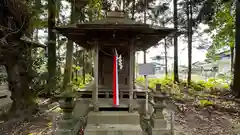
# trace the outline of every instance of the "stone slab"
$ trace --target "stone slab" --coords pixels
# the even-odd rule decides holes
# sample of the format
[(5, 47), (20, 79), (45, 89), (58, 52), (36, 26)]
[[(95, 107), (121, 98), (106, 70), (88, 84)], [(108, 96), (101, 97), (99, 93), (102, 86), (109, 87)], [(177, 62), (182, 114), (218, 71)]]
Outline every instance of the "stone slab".
[(121, 124), (102, 124), (98, 125), (94, 124), (88, 124), (85, 129), (84, 134), (85, 135), (145, 135), (145, 134), (142, 130), (140, 126), (141, 125), (137, 125)]
[(65, 120), (61, 119), (63, 120), (59, 120), (57, 124), (57, 127), (63, 129), (71, 129), (76, 125), (77, 121), (78, 120), (72, 119)]
[(240, 124), (236, 124), (238, 125), (235, 125), (233, 131), (233, 135), (239, 135), (240, 133)]
[[(102, 98), (104, 99), (98, 99), (98, 107), (101, 108), (110, 108), (114, 107), (113, 103), (113, 99), (111, 98), (106, 99), (108, 98), (106, 98)], [(118, 108), (129, 108), (129, 99), (119, 99), (119, 104)], [(132, 100), (132, 104), (133, 108), (138, 108), (139, 106), (138, 101), (136, 100)], [(93, 107), (93, 103), (92, 104), (91, 102), (90, 107)]]
[(152, 135), (171, 135), (171, 133), (170, 129), (164, 128), (153, 128), (152, 131)]
[(87, 115), (90, 108), (89, 109), (89, 105), (91, 101), (91, 99), (86, 99), (80, 98), (75, 101), (75, 106), (73, 110), (73, 113), (74, 117), (79, 118)]
[(64, 129), (58, 129), (56, 130), (54, 135), (73, 135), (73, 134), (72, 130)]
[(55, 134), (53, 135), (76, 135), (80, 129), (80, 125), (81, 127), (80, 123), (81, 124), (79, 120), (78, 122), (73, 125), (72, 124), (72, 128), (66, 127), (65, 129), (64, 127), (58, 128), (55, 130)]
[(140, 122), (140, 117), (138, 113), (138, 112), (119, 111), (118, 111), (102, 111), (98, 112), (89, 112), (88, 117), (87, 123), (90, 124), (129, 124), (138, 125)]
[(167, 128), (167, 121), (164, 119), (155, 119), (154, 118), (153, 123), (154, 128)]

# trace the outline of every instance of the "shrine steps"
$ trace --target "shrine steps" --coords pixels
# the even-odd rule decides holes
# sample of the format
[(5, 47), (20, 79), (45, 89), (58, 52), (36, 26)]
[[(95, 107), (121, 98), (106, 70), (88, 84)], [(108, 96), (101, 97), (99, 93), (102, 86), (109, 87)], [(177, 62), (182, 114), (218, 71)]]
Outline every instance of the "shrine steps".
[(145, 134), (142, 130), (140, 126), (141, 125), (137, 125), (121, 124), (102, 124), (98, 125), (91, 124), (87, 125), (87, 126), (85, 130), (84, 135), (145, 135)]
[(84, 134), (87, 135), (145, 135), (141, 128), (140, 123), (140, 117), (138, 112), (118, 111), (100, 111), (98, 112), (89, 112), (87, 121), (87, 125), (84, 131)]
[(127, 111), (101, 111), (97, 112), (89, 112), (88, 117), (87, 124), (129, 124), (138, 125), (140, 122), (140, 117), (138, 112), (133, 112), (131, 113)]

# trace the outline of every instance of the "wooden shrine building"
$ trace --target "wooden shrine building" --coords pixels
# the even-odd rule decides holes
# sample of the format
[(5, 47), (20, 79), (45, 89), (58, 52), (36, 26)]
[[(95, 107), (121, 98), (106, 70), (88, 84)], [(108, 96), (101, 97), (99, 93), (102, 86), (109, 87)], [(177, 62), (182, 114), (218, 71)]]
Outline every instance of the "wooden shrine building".
[[(56, 30), (68, 38), (81, 46), (86, 49), (94, 50), (94, 83), (89, 84), (85, 89), (83, 93), (91, 95), (94, 111), (97, 112), (102, 108), (109, 107), (116, 108), (112, 104), (113, 70), (113, 56), (115, 51), (117, 51), (118, 55), (121, 56), (122, 66), (118, 71), (118, 78), (120, 97), (120, 104), (117, 108), (128, 108), (130, 113), (134, 110), (133, 103), (138, 93), (145, 93), (143, 89), (139, 88), (135, 83), (135, 52), (145, 50), (155, 45), (162, 39), (170, 35), (175, 33), (175, 29), (169, 28), (164, 28), (136, 22), (125, 17), (123, 12), (112, 11), (107, 13), (107, 17), (103, 19), (87, 23), (81, 24), (77, 24), (73, 26), (57, 27)], [(102, 94), (104, 96), (102, 99)]]

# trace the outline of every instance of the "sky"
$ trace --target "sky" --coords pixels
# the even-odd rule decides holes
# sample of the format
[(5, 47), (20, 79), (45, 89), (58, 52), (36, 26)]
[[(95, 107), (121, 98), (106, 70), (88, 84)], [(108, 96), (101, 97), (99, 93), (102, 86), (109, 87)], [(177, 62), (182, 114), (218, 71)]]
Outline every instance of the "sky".
[[(188, 65), (188, 47), (187, 49), (188, 44), (187, 42), (182, 39), (184, 38), (178, 38), (178, 57), (179, 59), (178, 64), (181, 65)], [(195, 48), (197, 47), (193, 47), (192, 50), (192, 63), (205, 60), (207, 51), (205, 50), (200, 50)], [(146, 56), (147, 56), (147, 62), (152, 62), (151, 57), (153, 57), (157, 55), (164, 55), (164, 50), (163, 46), (159, 45), (160, 46), (156, 47), (149, 48), (147, 52), (148, 52)], [(205, 43), (207, 39), (208, 42), (212, 42), (211, 41), (210, 35), (206, 34), (204, 34), (201, 36), (195, 37), (200, 40), (206, 40), (204, 41)], [(143, 52), (137, 52), (139, 53), (136, 57), (138, 63), (143, 63)], [(173, 57), (174, 55), (174, 47), (170, 47), (168, 50), (168, 55), (169, 57)], [(208, 27), (208, 26), (201, 24), (200, 23), (198, 30), (201, 31), (202, 31)], [(193, 46), (198, 46), (203, 43), (200, 41), (195, 41), (197, 42), (193, 42)], [(168, 61), (171, 63), (173, 63), (172, 59)]]
[[(198, 36), (195, 34), (193, 34), (193, 38), (196, 38), (201, 41), (195, 41), (191, 44), (193, 45), (192, 50), (192, 63), (199, 61), (202, 61), (206, 59), (206, 55), (207, 51), (206, 50), (202, 50), (196, 49), (196, 46), (198, 46), (205, 43), (205, 42), (210, 43), (212, 42), (211, 35), (205, 33), (200, 36)], [(186, 41), (186, 37), (184, 40), (183, 37), (179, 37), (178, 40), (178, 65), (183, 65), (187, 66), (188, 64), (188, 52), (187, 48), (188, 44)], [(164, 55), (164, 50), (163, 46), (159, 46), (157, 47), (153, 47), (149, 49), (148, 48), (147, 58), (147, 62), (152, 62), (151, 57), (153, 57), (157, 55)], [(138, 64), (139, 63), (143, 63), (143, 52), (139, 52), (139, 53), (140, 54), (136, 55)], [(200, 24), (197, 29), (200, 33), (204, 33), (202, 32), (209, 26), (202, 24)], [(168, 50), (168, 55), (169, 57), (173, 57), (174, 55), (174, 48), (172, 47), (171, 46)], [(172, 1), (170, 0), (157, 0), (155, 4), (158, 5), (156, 4)], [(173, 12), (173, 2), (170, 2), (169, 8), (170, 6), (170, 12)], [(173, 60), (168, 60), (169, 65), (173, 65)], [(167, 26), (171, 28), (174, 26), (172, 25)], [(152, 23), (148, 21), (147, 21), (148, 24)], [(203, 40), (204, 42), (204, 43), (202, 42)]]

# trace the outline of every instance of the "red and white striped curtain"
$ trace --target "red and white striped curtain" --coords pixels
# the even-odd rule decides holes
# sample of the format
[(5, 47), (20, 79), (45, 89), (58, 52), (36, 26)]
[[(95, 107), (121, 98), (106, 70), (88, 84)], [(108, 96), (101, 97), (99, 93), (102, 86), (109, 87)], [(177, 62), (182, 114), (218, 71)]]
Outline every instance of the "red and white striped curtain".
[(116, 106), (120, 105), (119, 104), (119, 91), (118, 76), (118, 55), (116, 50), (115, 49), (115, 53), (113, 57), (113, 104)]

